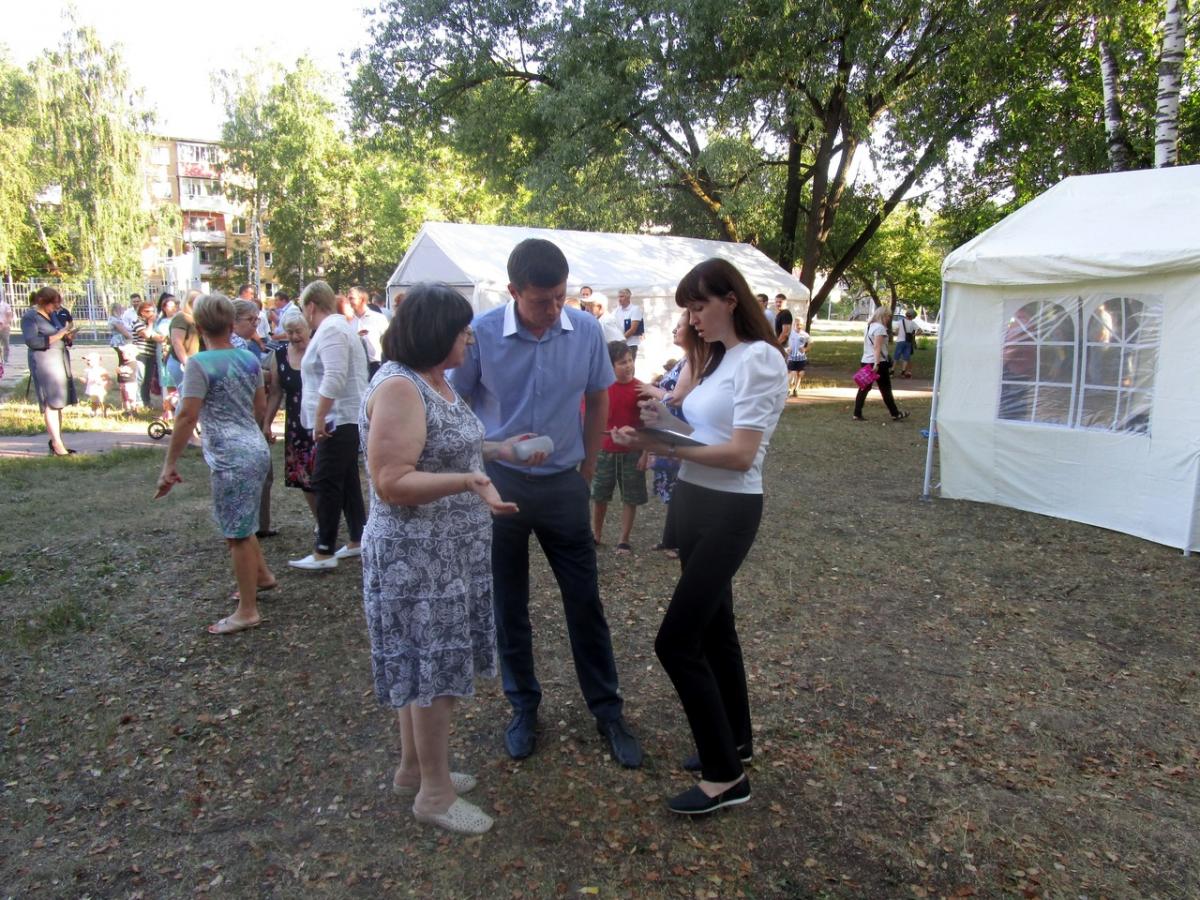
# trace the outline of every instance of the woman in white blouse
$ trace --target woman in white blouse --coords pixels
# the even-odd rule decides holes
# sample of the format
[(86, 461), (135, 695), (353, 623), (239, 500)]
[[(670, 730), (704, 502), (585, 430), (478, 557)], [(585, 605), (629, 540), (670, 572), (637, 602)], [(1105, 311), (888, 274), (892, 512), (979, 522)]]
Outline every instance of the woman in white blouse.
[[(762, 467), (767, 448), (786, 401), (787, 367), (771, 327), (740, 271), (723, 259), (710, 259), (693, 268), (679, 284), (675, 303), (688, 311), (690, 324), (712, 350), (700, 378), (683, 402), (683, 412), (698, 446), (669, 446), (633, 429), (621, 429), (615, 440), (683, 460), (669, 510), (678, 541), (682, 572), (655, 642), (656, 653), (676, 688), (689, 722), (699, 754), (683, 765), (702, 774), (699, 784), (669, 799), (670, 811), (689, 816), (750, 800), (750, 787), (742, 767), (752, 756), (752, 734), (744, 664), (734, 622), (732, 580), (754, 542), (763, 511)], [(657, 400), (642, 403), (644, 423), (651, 427), (681, 427)]]
[[(314, 281), (305, 287), (299, 299), (300, 308), (313, 333), (301, 362), (302, 393), (301, 424), (311, 430), (316, 446), (314, 468), (310, 483), (316, 497), (317, 531), (312, 554), (289, 562), (289, 566), (309, 571), (334, 569), (340, 559), (361, 557), (360, 543), (366, 517), (359, 476), (359, 408), (368, 383), (366, 354), (361, 340), (342, 315), (338, 314), (337, 297), (325, 281)], [(348, 543), (336, 550), (339, 519), (344, 515), (348, 531)]]
[[(879, 306), (869, 320), (864, 333), (864, 348), (860, 363), (872, 366), (877, 376), (877, 383), (882, 398), (893, 419), (900, 420), (908, 417), (909, 413), (899, 410), (893, 397), (890, 375), (892, 366), (888, 352), (888, 340), (890, 331), (891, 315), (888, 307)], [(868, 384), (865, 388), (860, 388), (856, 394), (853, 417), (857, 421), (864, 421), (863, 410), (864, 404), (872, 385)]]

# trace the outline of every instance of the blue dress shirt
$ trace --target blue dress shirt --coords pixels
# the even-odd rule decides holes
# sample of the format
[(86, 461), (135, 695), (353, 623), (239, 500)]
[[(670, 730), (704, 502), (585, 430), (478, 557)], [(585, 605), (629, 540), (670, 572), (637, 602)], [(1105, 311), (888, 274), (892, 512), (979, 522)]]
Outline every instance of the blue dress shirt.
[(535, 475), (552, 474), (576, 467), (585, 457), (581, 404), (585, 394), (606, 390), (615, 379), (601, 328), (594, 316), (565, 306), (557, 323), (536, 338), (517, 319), (515, 301), (506, 304), (477, 316), (473, 324), (475, 343), (469, 346), (463, 363), (447, 375), (457, 391), (469, 402), (485, 427), (487, 440), (498, 441), (524, 432), (550, 436), (556, 449), (542, 465), (520, 470)]

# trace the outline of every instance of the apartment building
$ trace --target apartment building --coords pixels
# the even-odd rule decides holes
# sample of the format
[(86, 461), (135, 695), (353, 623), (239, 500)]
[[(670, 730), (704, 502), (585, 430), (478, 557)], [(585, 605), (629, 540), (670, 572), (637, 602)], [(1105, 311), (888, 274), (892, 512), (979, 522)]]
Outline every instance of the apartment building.
[[(173, 205), (179, 209), (182, 222), (181, 236), (166, 243), (156, 237), (143, 254), (143, 267), (149, 274), (171, 283), (194, 285), (207, 290), (212, 278), (231, 264), (236, 272), (246, 273), (235, 280), (252, 281), (251, 272), (249, 224), (244, 206), (227, 197), (226, 183), (218, 170), (223, 151), (219, 143), (190, 139), (159, 137), (148, 142), (142, 155), (148, 203)], [(262, 246), (261, 290), (264, 297), (272, 296), (277, 286), (269, 243), (263, 239)]]

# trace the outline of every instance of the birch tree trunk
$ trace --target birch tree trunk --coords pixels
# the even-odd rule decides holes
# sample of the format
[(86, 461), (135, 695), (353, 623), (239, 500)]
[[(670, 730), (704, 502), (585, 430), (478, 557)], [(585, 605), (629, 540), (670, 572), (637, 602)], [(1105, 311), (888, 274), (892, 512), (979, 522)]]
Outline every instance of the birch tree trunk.
[(1107, 40), (1102, 38), (1097, 41), (1101, 65), (1106, 139), (1109, 159), (1110, 171), (1117, 172), (1128, 170), (1131, 156), (1126, 133), (1118, 77), (1118, 69), (1116, 59)]
[(1155, 135), (1155, 167), (1174, 166), (1177, 162), (1178, 136), (1178, 125), (1181, 83), (1181, 70), (1185, 52), (1185, 37), (1184, 24), (1186, 0), (1166, 0), (1163, 24), (1163, 45), (1158, 70), (1158, 92)]

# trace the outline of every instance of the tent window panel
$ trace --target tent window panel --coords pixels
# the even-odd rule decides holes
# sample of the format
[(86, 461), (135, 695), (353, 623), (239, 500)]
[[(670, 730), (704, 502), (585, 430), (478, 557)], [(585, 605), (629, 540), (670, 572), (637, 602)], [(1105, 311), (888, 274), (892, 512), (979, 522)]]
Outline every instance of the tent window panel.
[[(1082, 368), (1083, 388), (1078, 424), (1082, 427), (1147, 434), (1161, 331), (1162, 305), (1128, 297), (1107, 297), (1097, 302), (1085, 303), (1087, 342), (1084, 349), (1086, 362)], [(1115, 392), (1118, 404), (1111, 418), (1093, 414), (1094, 397), (1101, 392)]]
[(1113, 428), (1117, 420), (1118, 401), (1120, 396), (1117, 391), (1098, 389), (1085, 390), (1082, 400), (1079, 419), (1079, 424), (1083, 427), (1109, 429)]
[(1015, 383), (1007, 382), (1002, 384), (998, 417), (1005, 420), (1025, 422), (1032, 421), (1035, 395), (1035, 387), (1030, 383)]
[(1071, 387), (1064, 387), (1039, 384), (1036, 389), (1037, 397), (1034, 409), (1034, 421), (1045, 424), (1067, 425), (1070, 421), (1073, 403), (1073, 391)]
[(1039, 361), (1037, 379), (1038, 383), (1049, 383), (1070, 386), (1073, 382), (1075, 353), (1074, 347), (1070, 345), (1057, 345), (1047, 346), (1043, 345), (1039, 349)]

